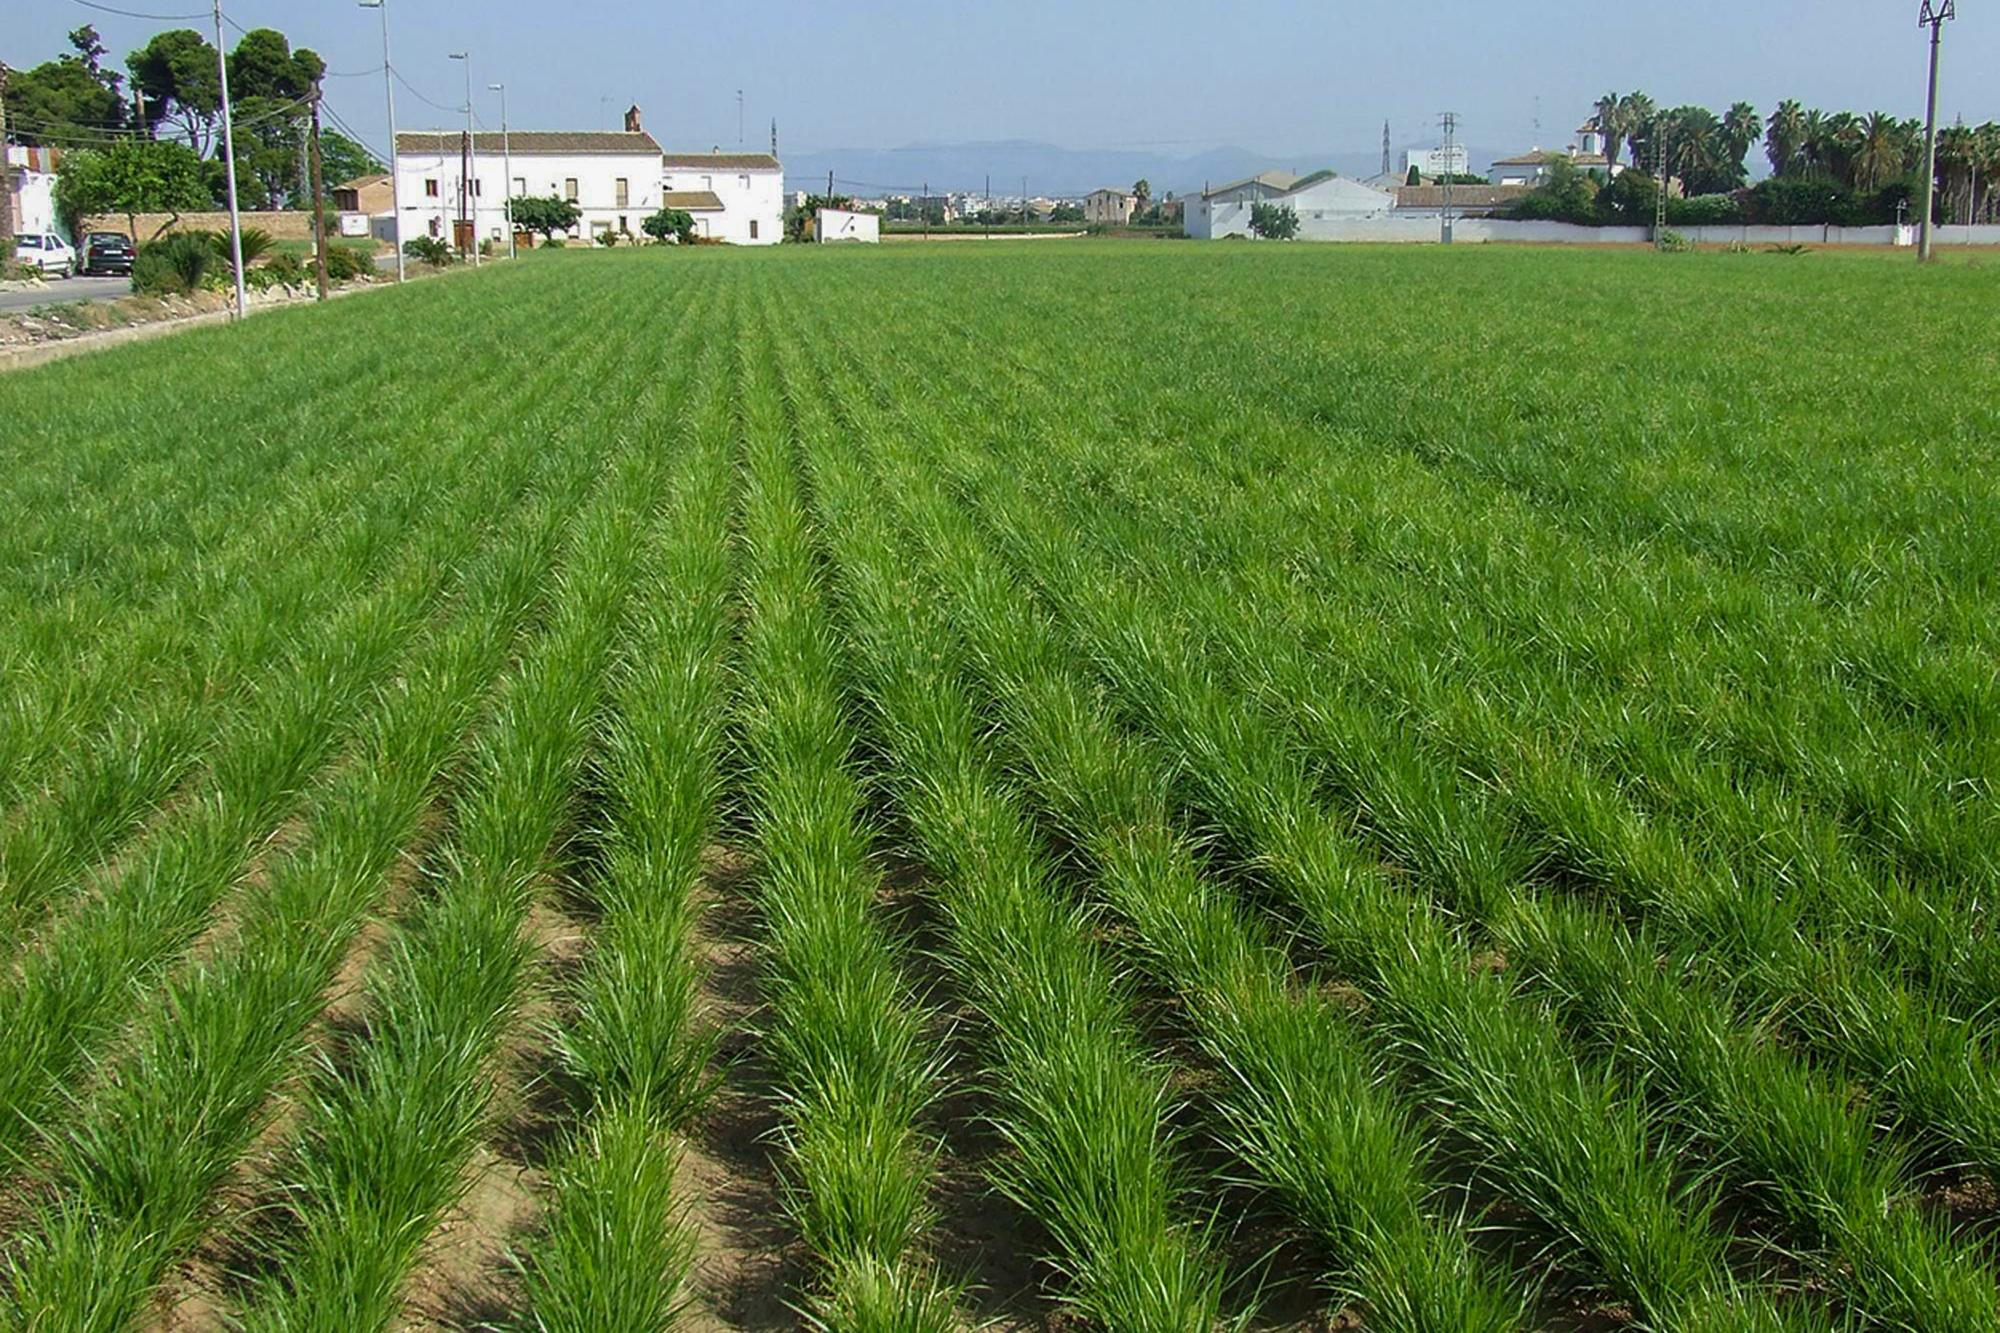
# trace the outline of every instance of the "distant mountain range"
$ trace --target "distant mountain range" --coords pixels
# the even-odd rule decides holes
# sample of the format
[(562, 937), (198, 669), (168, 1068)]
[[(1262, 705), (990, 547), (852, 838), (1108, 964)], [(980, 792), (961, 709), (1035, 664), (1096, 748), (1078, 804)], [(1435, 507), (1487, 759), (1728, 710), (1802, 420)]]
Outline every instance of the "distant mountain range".
[[(1273, 168), (1303, 173), (1329, 166), (1346, 176), (1369, 177), (1380, 171), (1379, 152), (1336, 151), (1281, 157), (1228, 146), (1183, 158), (1152, 151), (1070, 149), (1028, 140), (939, 144), (915, 144), (895, 149), (848, 149), (784, 154), (788, 189), (824, 189), (827, 173), (832, 170), (839, 192), (866, 196), (917, 193), (927, 185), (933, 194), (986, 190), (989, 176), (993, 195), (1018, 197), (1025, 176), (1030, 195), (1074, 198), (1103, 187), (1129, 186), (1141, 178), (1148, 180), (1156, 198), (1171, 192), (1184, 195)], [(1475, 147), (1470, 155), (1476, 171), (1501, 154)]]

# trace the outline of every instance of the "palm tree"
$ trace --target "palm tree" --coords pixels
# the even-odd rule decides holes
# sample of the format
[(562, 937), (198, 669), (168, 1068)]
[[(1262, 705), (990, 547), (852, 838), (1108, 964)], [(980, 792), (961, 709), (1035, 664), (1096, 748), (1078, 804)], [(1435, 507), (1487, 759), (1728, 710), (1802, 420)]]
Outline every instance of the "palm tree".
[(1938, 135), (1937, 166), (1941, 197), (1950, 201), (1944, 211), (1947, 217), (1962, 216), (1967, 208), (1975, 203), (1971, 197), (1977, 187), (1975, 178), (1980, 173), (1978, 132), (1960, 123), (1941, 128)]
[(1669, 175), (1680, 177), (1687, 194), (1705, 194), (1726, 192), (1740, 185), (1742, 177), (1741, 159), (1730, 160), (1729, 143), (1721, 121), (1708, 108), (1683, 105), (1665, 116)]
[(1836, 181), (1851, 189), (1855, 183), (1855, 166), (1865, 142), (1863, 122), (1850, 112), (1840, 112), (1826, 118), (1824, 129), (1826, 139), (1821, 152), (1827, 168)]
[(1825, 153), (1827, 145), (1827, 116), (1816, 108), (1806, 111), (1801, 121), (1800, 159), (1806, 175), (1825, 175), (1829, 169)]
[(1901, 123), (1894, 117), (1879, 111), (1869, 115), (1859, 126), (1860, 143), (1853, 160), (1854, 184), (1860, 191), (1871, 192), (1904, 173), (1908, 168), (1901, 141)]
[(1144, 211), (1150, 202), (1152, 190), (1149, 180), (1142, 178), (1134, 183), (1133, 193), (1137, 201), (1137, 211)]
[(1770, 118), (1765, 136), (1766, 154), (1775, 175), (1783, 176), (1798, 171), (1803, 164), (1801, 159), (1806, 139), (1806, 114), (1798, 101), (1789, 99), (1782, 102)]
[(1613, 91), (1603, 96), (1596, 104), (1594, 120), (1603, 142), (1603, 153), (1609, 165), (1615, 167), (1632, 128), (1629, 101)]
[(1648, 172), (1657, 171), (1658, 164), (1651, 156), (1656, 139), (1660, 114), (1653, 100), (1642, 92), (1634, 92), (1623, 99), (1622, 110), (1626, 143), (1631, 150), (1632, 164), (1636, 169)]
[(1721, 133), (1730, 159), (1741, 172), (1751, 145), (1759, 141), (1762, 128), (1760, 117), (1752, 104), (1740, 100), (1730, 108), (1721, 120)]

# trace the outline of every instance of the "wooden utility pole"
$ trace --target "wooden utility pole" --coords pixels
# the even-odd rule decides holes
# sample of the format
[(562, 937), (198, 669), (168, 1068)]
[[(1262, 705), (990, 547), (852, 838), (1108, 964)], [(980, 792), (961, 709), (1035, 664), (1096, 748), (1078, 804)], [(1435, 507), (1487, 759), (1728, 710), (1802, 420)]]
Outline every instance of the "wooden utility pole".
[(0, 63), (0, 263), (11, 263), (14, 256), (14, 198), (13, 173), (11, 165), (5, 158), (6, 129), (5, 102), (8, 68)]
[(318, 300), (325, 301), (329, 293), (327, 265), (327, 240), (325, 232), (325, 205), (321, 150), (321, 88), (316, 84), (312, 95), (309, 150), (309, 160), (315, 246), (315, 266)]

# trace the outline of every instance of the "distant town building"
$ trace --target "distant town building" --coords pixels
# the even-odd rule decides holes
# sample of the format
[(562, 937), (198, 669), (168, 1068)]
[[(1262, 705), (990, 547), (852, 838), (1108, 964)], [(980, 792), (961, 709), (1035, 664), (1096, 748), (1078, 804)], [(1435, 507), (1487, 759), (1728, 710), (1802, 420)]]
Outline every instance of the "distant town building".
[(1136, 196), (1122, 189), (1101, 188), (1086, 196), (1083, 205), (1086, 222), (1093, 225), (1123, 226), (1129, 223), (1138, 203)]
[(339, 212), (365, 214), (370, 216), (392, 214), (394, 210), (394, 196), (391, 176), (385, 172), (359, 177), (336, 186), (331, 190), (334, 208)]
[(880, 218), (875, 214), (850, 210), (820, 209), (815, 220), (814, 239), (823, 244), (838, 243), (880, 243)]

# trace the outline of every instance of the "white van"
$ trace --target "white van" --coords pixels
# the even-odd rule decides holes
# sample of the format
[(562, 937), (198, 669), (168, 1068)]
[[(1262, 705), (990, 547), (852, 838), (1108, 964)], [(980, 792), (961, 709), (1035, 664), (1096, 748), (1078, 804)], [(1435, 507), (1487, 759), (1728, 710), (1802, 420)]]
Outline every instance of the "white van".
[(16, 238), (15, 258), (19, 263), (37, 268), (45, 276), (52, 273), (63, 278), (71, 276), (77, 269), (77, 255), (73, 248), (60, 236), (52, 233), (23, 234)]

